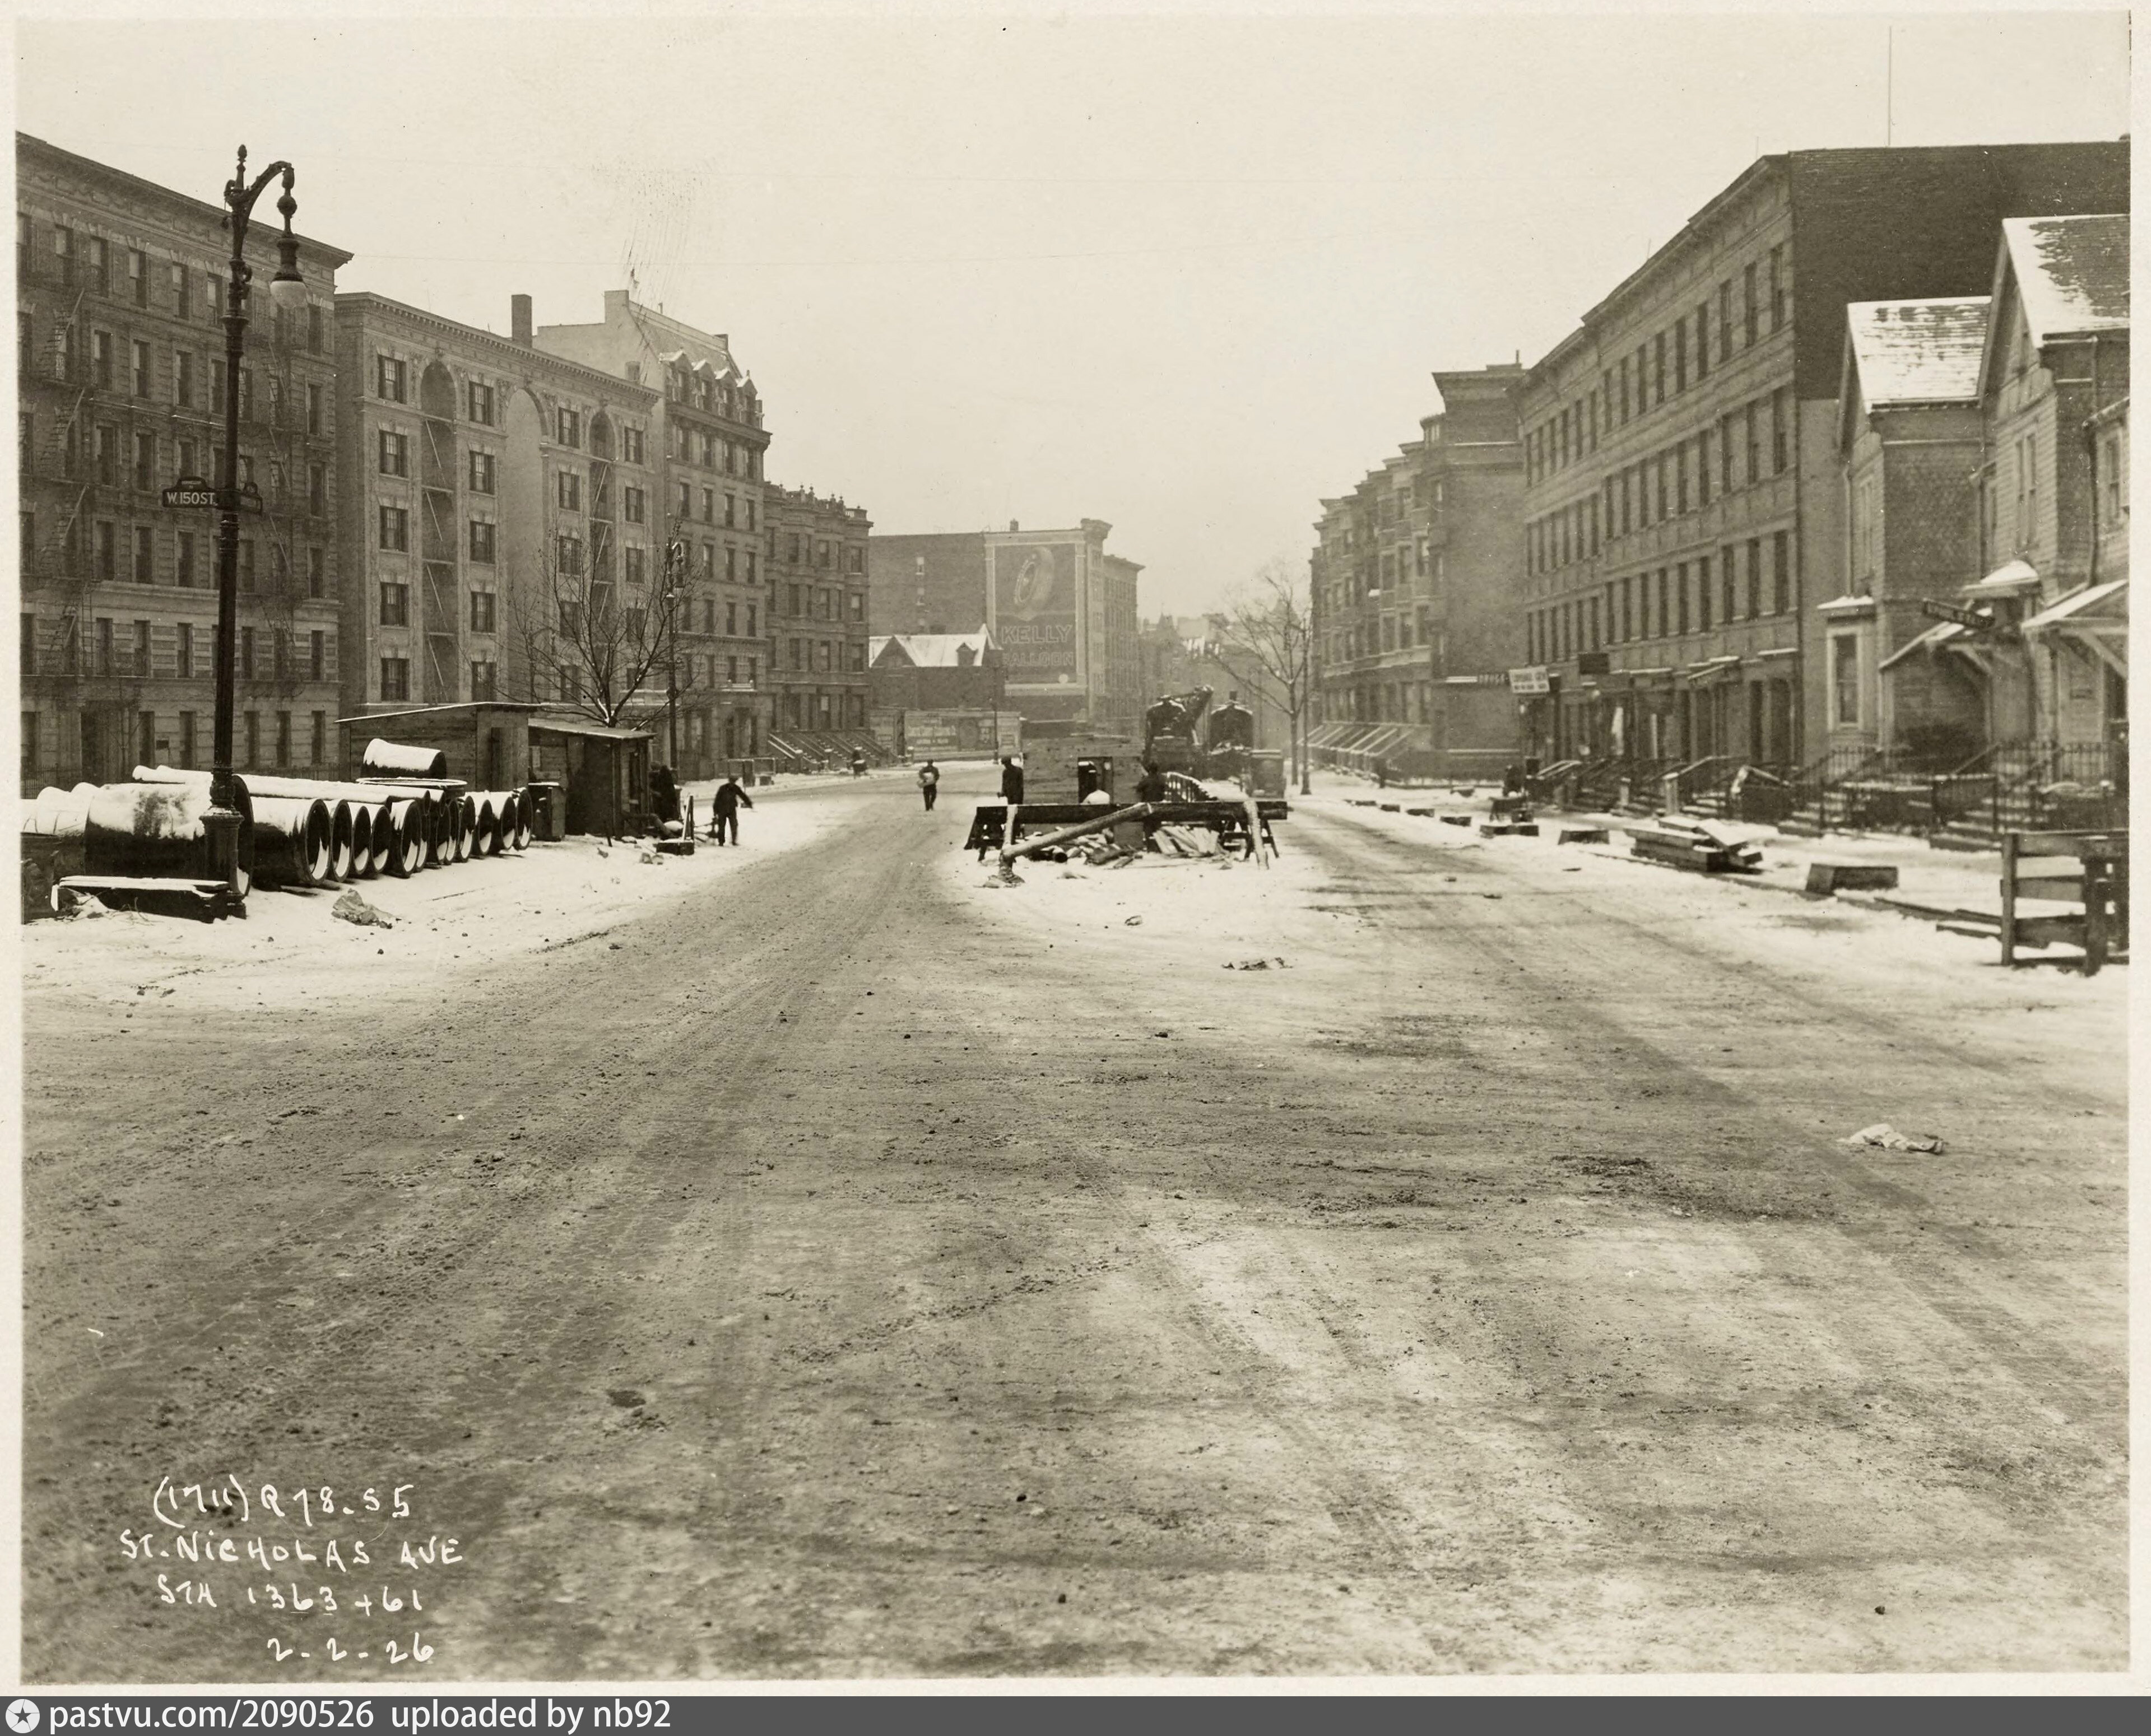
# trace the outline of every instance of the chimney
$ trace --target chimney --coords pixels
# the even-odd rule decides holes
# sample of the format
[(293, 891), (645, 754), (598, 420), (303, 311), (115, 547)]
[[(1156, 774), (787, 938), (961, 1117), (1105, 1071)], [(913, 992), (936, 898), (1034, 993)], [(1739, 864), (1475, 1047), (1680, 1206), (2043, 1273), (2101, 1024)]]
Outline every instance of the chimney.
[(1017, 533), (1020, 529), (1020, 524), (1016, 519), (1011, 519), (1008, 524), (1008, 529), (1010, 533)]
[(533, 345), (533, 299), (528, 295), (518, 294), (511, 296), (511, 335), (513, 342), (519, 345), (528, 347)]

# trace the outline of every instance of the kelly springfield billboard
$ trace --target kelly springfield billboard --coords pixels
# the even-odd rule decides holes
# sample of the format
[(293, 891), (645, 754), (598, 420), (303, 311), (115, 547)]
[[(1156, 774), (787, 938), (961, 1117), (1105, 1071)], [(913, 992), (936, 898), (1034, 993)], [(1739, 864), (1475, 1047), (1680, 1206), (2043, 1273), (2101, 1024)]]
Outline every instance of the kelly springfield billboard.
[(1079, 531), (1031, 537), (998, 536), (989, 539), (989, 624), (1000, 648), (1010, 692), (1070, 688), (1080, 692), (1087, 685), (1088, 660), (1085, 620), (1087, 537)]

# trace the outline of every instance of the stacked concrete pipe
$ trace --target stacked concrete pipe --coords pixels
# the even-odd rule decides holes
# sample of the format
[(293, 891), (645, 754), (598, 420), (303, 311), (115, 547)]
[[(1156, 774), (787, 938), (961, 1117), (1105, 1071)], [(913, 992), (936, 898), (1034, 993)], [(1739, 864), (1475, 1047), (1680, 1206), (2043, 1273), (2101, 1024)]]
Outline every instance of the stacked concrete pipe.
[(252, 802), (256, 846), (256, 878), (262, 886), (318, 886), (329, 883), (334, 853), (334, 826), (328, 804), (319, 798), (261, 796)]
[[(210, 807), (210, 776), (204, 774), (94, 787), (83, 809), (84, 865), (86, 874), (214, 880), (205, 817)], [(251, 888), (255, 866), (252, 801), (244, 781), (233, 777), (233, 800), (240, 817), (237, 889), (243, 897)]]

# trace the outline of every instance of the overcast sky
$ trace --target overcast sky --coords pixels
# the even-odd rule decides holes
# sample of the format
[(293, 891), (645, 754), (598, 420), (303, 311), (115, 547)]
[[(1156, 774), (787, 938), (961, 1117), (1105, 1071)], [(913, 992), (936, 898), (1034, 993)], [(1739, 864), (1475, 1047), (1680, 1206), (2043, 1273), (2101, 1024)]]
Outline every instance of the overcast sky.
[[(1539, 355), (1759, 151), (1884, 143), (1888, 20), (1814, 16), (1085, 19), (944, 18), (187, 23), (19, 24), (16, 124), (58, 144), (215, 200), (238, 142), (297, 164), (301, 229), (357, 255), (339, 281), (504, 331), (511, 293), (532, 293), (539, 323), (595, 320), (604, 290), (635, 278), (644, 299), (730, 338), (768, 406), (771, 478), (843, 494), (892, 533), (1110, 520), (1112, 549), (1145, 564), (1143, 614), (1209, 607), (1273, 555), (1304, 559), (1318, 504), (1389, 456), (1438, 403), (1429, 372)], [(2127, 23), (2123, 14), (1912, 15), (1895, 21), (1894, 141), (1900, 145), (2114, 137), (2128, 129)]]

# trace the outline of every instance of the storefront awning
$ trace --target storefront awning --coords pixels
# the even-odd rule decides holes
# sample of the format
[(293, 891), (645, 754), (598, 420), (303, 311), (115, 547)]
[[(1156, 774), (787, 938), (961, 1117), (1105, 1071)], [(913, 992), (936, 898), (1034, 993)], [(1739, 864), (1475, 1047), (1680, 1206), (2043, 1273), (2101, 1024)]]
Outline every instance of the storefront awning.
[(1686, 680), (1690, 686), (1706, 685), (1727, 675), (1738, 667), (1741, 660), (1738, 655), (1729, 655), (1690, 665), (1685, 671)]
[(2056, 627), (2125, 634), (2127, 627), (2126, 580), (2123, 579), (2091, 586), (2067, 595), (2022, 622), (2021, 630), (2029, 635)]
[(1959, 622), (1945, 620), (1936, 623), (1913, 638), (1883, 660), (1877, 666), (1878, 672), (1885, 671), (1919, 652), (1936, 649), (1947, 640), (1966, 633), (1969, 630)]
[(2015, 558), (1993, 570), (1981, 579), (1963, 587), (1961, 594), (1968, 597), (2013, 597), (2037, 589), (2041, 580), (2036, 569), (2026, 560)]

